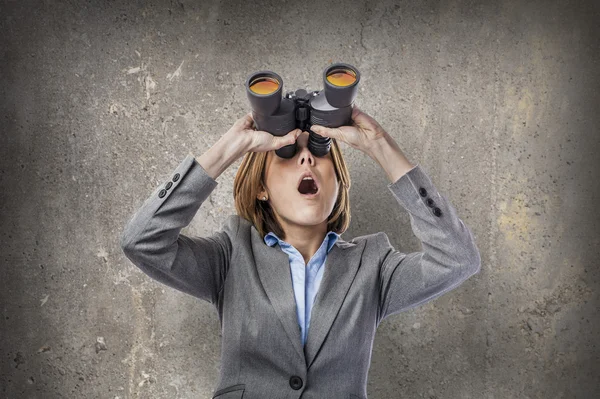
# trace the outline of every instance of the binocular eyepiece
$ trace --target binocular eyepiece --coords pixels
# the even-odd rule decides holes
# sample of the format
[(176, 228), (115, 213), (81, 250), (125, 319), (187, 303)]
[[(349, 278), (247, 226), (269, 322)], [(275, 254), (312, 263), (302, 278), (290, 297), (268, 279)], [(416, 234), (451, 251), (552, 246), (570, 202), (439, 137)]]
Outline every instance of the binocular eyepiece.
[[(330, 151), (331, 139), (317, 134), (310, 129), (313, 123), (331, 128), (351, 124), (352, 104), (357, 94), (360, 73), (355, 67), (344, 63), (335, 63), (328, 66), (323, 72), (324, 91), (313, 91), (301, 89), (288, 92), (282, 98), (283, 80), (277, 73), (268, 70), (264, 70), (252, 73), (245, 82), (246, 92), (252, 108), (252, 115), (257, 129), (264, 131), (276, 136), (283, 136), (297, 128), (309, 132), (308, 147), (312, 154), (318, 157), (324, 156)], [(297, 146), (294, 142), (275, 151), (278, 156), (284, 158), (290, 158), (294, 156), (297, 150)]]

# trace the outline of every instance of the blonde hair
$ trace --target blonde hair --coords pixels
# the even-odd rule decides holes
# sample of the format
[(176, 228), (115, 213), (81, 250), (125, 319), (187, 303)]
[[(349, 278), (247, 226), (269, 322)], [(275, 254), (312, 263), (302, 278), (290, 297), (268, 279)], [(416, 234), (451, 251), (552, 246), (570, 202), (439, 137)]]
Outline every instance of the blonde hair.
[[(246, 152), (234, 179), (233, 192), (237, 214), (252, 223), (263, 238), (270, 230), (281, 238), (285, 237), (283, 229), (277, 220), (269, 203), (258, 199), (257, 197), (262, 188), (266, 188), (265, 171), (267, 152)], [(341, 235), (349, 226), (351, 218), (349, 196), (349, 191), (351, 184), (350, 175), (344, 159), (336, 140), (332, 138), (330, 150), (336, 175), (339, 183), (339, 187), (337, 199), (333, 209), (328, 218), (327, 231), (333, 231)]]

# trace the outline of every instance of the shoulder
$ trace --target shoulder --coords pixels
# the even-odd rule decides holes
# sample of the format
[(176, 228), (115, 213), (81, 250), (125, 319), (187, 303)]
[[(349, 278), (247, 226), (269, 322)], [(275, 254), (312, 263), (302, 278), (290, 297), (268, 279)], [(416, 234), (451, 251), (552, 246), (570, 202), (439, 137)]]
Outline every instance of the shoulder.
[(382, 258), (386, 256), (390, 249), (393, 249), (388, 236), (385, 232), (379, 232), (373, 233), (356, 237), (351, 240), (348, 244), (351, 245), (360, 245), (364, 242), (364, 252), (368, 253), (368, 256)]
[(364, 251), (372, 251), (379, 252), (379, 243), (381, 239), (381, 235), (386, 233), (376, 232), (378, 233), (374, 233), (358, 236), (357, 236), (348, 241), (343, 240), (341, 237), (338, 239), (339, 245), (343, 247), (364, 246)]
[(251, 222), (244, 218), (236, 214), (233, 214), (228, 217), (228, 220), (235, 220), (240, 230), (249, 230), (254, 226)]
[(236, 230), (235, 239), (241, 241), (246, 241), (250, 240), (252, 234), (258, 234), (258, 230), (254, 226), (252, 222), (237, 214), (232, 214), (228, 216), (225, 223), (230, 225), (235, 226)]
[[(379, 250), (380, 243), (389, 243), (389, 240), (385, 232), (381, 232), (374, 233), (358, 236), (347, 241), (340, 236), (336, 242), (337, 245), (346, 248), (364, 244), (368, 250)], [(235, 229), (233, 232), (242, 236), (247, 236), (254, 226), (250, 221), (236, 214), (232, 214), (225, 220), (225, 225)]]
[(368, 234), (359, 236), (353, 238), (348, 242), (353, 243), (360, 243), (364, 241), (368, 243), (376, 242), (376, 240), (378, 240), (377, 236), (382, 233), (370, 233), (372, 234)]

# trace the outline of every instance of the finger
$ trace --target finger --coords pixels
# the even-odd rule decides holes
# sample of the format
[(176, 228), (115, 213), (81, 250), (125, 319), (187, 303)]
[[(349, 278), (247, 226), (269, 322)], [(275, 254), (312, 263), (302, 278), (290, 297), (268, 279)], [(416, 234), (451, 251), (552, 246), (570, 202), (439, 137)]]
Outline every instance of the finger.
[(301, 130), (299, 129), (294, 129), (294, 130), (283, 136), (273, 136), (275, 137), (280, 141), (286, 144), (290, 144), (296, 141), (297, 138), (301, 132)]
[(291, 142), (294, 143), (302, 132), (302, 130), (300, 129), (296, 129), (288, 134), (292, 136)]
[(245, 126), (252, 126), (252, 124), (254, 121), (251, 113), (247, 113), (243, 119), (243, 121)]
[(242, 124), (243, 128), (247, 129), (256, 130), (256, 125), (251, 113), (248, 113), (242, 118), (243, 120)]
[(277, 144), (278, 148), (295, 143), (297, 138), (301, 133), (301, 129), (295, 129), (284, 136), (276, 137), (277, 139)]
[(322, 136), (327, 137), (333, 138), (337, 139), (339, 135), (338, 134), (337, 130), (318, 125), (313, 124), (311, 127), (311, 130), (316, 133)]
[(248, 113), (246, 114), (240, 118), (239, 118), (237, 122), (244, 125), (248, 123), (247, 122), (252, 120), (252, 118), (251, 113)]

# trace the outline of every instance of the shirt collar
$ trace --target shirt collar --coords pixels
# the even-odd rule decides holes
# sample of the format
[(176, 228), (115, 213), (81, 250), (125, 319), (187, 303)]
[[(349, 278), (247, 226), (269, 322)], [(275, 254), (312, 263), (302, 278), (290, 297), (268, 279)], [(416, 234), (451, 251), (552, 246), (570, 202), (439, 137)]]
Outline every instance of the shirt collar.
[[(290, 246), (290, 244), (282, 240), (273, 232), (269, 232), (264, 236), (264, 240), (266, 244), (272, 247), (277, 243), (282, 247)], [(327, 241), (327, 254), (329, 252), (337, 240), (339, 239), (340, 235), (333, 231), (329, 231), (325, 237), (324, 241)]]

